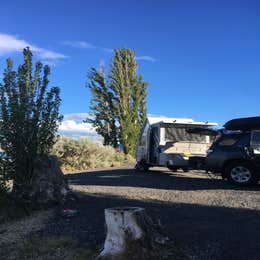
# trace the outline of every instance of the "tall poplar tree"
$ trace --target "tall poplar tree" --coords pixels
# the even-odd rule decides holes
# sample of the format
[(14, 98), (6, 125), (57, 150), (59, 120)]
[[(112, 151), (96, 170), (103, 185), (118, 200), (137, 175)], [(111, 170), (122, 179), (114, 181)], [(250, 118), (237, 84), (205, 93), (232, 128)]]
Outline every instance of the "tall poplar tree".
[(115, 49), (115, 55), (111, 67), (110, 79), (111, 81), (111, 86), (110, 86), (114, 93), (115, 107), (120, 130), (119, 133), (119, 138), (120, 142), (123, 146), (124, 152), (127, 154), (135, 155), (136, 147), (140, 133), (142, 127), (146, 118), (146, 102), (148, 82), (144, 82), (142, 76), (137, 74), (138, 65), (137, 64), (134, 51), (127, 48)]
[(115, 147), (120, 143), (123, 147), (125, 153), (130, 154), (134, 156), (140, 132), (146, 118), (146, 102), (148, 82), (144, 82), (142, 76), (137, 74), (138, 65), (136, 61), (135, 52), (130, 49), (124, 48), (122, 49), (115, 49), (115, 55), (112, 62), (109, 76), (109, 80), (106, 79), (103, 67), (99, 72), (95, 69), (91, 69), (89, 76), (90, 81), (87, 85), (90, 89), (92, 93), (91, 107), (90, 105), (92, 118), (87, 119), (86, 121), (92, 123), (98, 133), (103, 136), (105, 145), (112, 145)]
[(28, 47), (23, 50), (24, 59), (24, 63), (18, 67), (16, 72), (13, 67), (13, 61), (10, 59), (7, 60), (7, 67), (4, 72), (3, 78), (3, 82), (0, 86), (0, 141), (1, 147), (5, 152), (9, 158), (10, 168), (13, 169), (10, 173), (14, 183), (14, 191), (22, 190), (29, 186), (34, 175), (35, 159), (40, 157), (48, 155), (52, 147), (56, 140), (56, 134), (59, 123), (63, 118), (59, 113), (59, 108), (61, 100), (59, 94), (61, 90), (57, 87), (53, 87), (47, 91), (49, 81), (48, 77), (50, 73), (50, 69), (47, 65), (43, 67), (40, 62), (36, 62), (34, 71), (32, 68), (32, 54)]
[(87, 85), (91, 91), (92, 97), (90, 108), (92, 112), (90, 117), (84, 121), (91, 123), (95, 128), (98, 134), (100, 134), (103, 138), (103, 145), (110, 145), (114, 147), (118, 146), (117, 130), (116, 123), (115, 109), (114, 102), (114, 96), (110, 89), (105, 76), (105, 71), (103, 66), (101, 66), (99, 71), (93, 68), (91, 70), (88, 76), (90, 81)]

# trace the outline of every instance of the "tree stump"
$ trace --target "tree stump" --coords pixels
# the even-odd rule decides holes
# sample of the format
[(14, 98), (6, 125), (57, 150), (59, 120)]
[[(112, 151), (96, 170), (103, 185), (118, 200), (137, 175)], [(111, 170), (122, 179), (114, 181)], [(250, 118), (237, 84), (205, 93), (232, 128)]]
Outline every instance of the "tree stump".
[(113, 208), (105, 209), (105, 218), (107, 230), (107, 234), (103, 250), (97, 258), (99, 260), (122, 260), (126, 259), (130, 260), (134, 259), (138, 260), (140, 259), (144, 260), (153, 259), (161, 259), (159, 251), (156, 245), (156, 235), (153, 231), (153, 227), (151, 225), (151, 221), (145, 213), (145, 209), (137, 207), (119, 207)]

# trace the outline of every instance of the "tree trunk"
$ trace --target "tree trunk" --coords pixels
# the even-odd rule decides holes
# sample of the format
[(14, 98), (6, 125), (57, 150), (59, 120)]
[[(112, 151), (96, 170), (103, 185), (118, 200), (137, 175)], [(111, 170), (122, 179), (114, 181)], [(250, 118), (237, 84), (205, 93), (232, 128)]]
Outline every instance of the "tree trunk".
[(140, 260), (161, 259), (159, 249), (156, 243), (156, 235), (153, 230), (150, 219), (146, 216), (144, 208), (134, 207), (121, 207), (115, 208), (105, 209), (105, 218), (107, 230), (107, 234), (103, 250), (97, 258), (97, 260), (122, 260), (126, 259), (131, 260)]

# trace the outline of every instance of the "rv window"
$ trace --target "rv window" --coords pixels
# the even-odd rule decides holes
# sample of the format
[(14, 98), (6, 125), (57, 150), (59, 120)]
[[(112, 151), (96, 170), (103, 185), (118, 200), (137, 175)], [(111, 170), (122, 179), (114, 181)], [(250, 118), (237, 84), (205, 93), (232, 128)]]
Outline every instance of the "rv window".
[(201, 135), (197, 134), (187, 133), (186, 128), (184, 127), (180, 127), (180, 126), (178, 127), (166, 127), (165, 130), (165, 141), (168, 142), (179, 142), (183, 141), (184, 143), (185, 141), (192, 142), (200, 142), (205, 143), (207, 142), (206, 137), (205, 135)]

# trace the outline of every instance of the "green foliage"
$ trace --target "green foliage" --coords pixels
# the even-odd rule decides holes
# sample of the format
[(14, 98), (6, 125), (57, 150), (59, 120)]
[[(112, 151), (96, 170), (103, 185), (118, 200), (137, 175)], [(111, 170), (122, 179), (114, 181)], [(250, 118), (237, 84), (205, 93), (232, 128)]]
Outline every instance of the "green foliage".
[(50, 73), (50, 69), (47, 65), (43, 67), (40, 62), (36, 62), (34, 72), (32, 69), (32, 54), (28, 48), (25, 48), (23, 53), (24, 57), (24, 63), (18, 67), (17, 72), (13, 68), (13, 63), (11, 59), (7, 59), (7, 67), (4, 72), (3, 77), (3, 82), (0, 86), (0, 99), (1, 103), (0, 110), (0, 139), (1, 147), (11, 159), (8, 161), (12, 170), (8, 172), (8, 178), (12, 178), (14, 182), (14, 187), (21, 187), (30, 183), (34, 170), (34, 161), (37, 156), (47, 155), (55, 142), (57, 127), (62, 118), (59, 112), (59, 108), (61, 100), (59, 94), (60, 91), (58, 87), (52, 87), (48, 93), (47, 88), (49, 82), (48, 77)]
[(92, 124), (95, 128), (98, 134), (102, 136), (104, 140), (104, 145), (112, 145), (113, 147), (117, 147), (117, 131), (115, 113), (115, 108), (113, 102), (113, 93), (110, 91), (106, 81), (104, 69), (102, 66), (99, 72), (96, 69), (92, 68), (88, 76), (90, 81), (87, 85), (90, 88), (92, 95), (91, 105), (90, 108), (93, 112), (93, 118), (87, 118), (86, 121)]
[(95, 126), (98, 133), (104, 137), (104, 145), (110, 145), (117, 146), (118, 141), (123, 145), (124, 151), (127, 154), (134, 156), (140, 132), (146, 118), (146, 105), (147, 89), (148, 83), (143, 81), (142, 75), (137, 75), (137, 69), (138, 67), (135, 56), (135, 52), (129, 49), (124, 48), (122, 49), (115, 49), (115, 55), (111, 67), (111, 71), (109, 77), (110, 81), (106, 80), (103, 67), (99, 73), (96, 69), (92, 69), (89, 75), (90, 82), (87, 86), (91, 89), (92, 97), (91, 107), (93, 118), (86, 120)]
[(77, 171), (98, 168), (106, 168), (108, 167), (125, 165), (133, 162), (132, 157), (123, 153), (118, 151), (110, 146), (103, 146), (100, 144), (91, 142), (87, 138), (83, 138), (75, 139), (65, 137), (61, 137), (54, 146), (53, 149), (52, 154), (58, 157), (62, 168), (65, 171)]
[(148, 83), (143, 81), (142, 76), (137, 74), (137, 70), (138, 66), (135, 57), (135, 52), (129, 49), (124, 48), (120, 50), (115, 49), (115, 55), (111, 67), (110, 80), (111, 78), (111, 88), (114, 92), (116, 104), (117, 117), (120, 127), (120, 143), (123, 145), (125, 153), (130, 154), (134, 156), (140, 132), (146, 118), (146, 105), (147, 89)]
[(2, 200), (3, 202), (6, 198), (8, 194), (9, 189), (8, 188), (7, 181), (8, 183), (8, 174), (13, 172), (12, 164), (6, 159), (4, 158), (0, 158), (0, 205)]
[(35, 206), (27, 203), (22, 203), (24, 202), (13, 200), (15, 199), (9, 195), (11, 194), (5, 194), (5, 197), (1, 198), (0, 196), (0, 224), (4, 224), (8, 222), (18, 220), (22, 218), (30, 215), (33, 211), (39, 209)]

